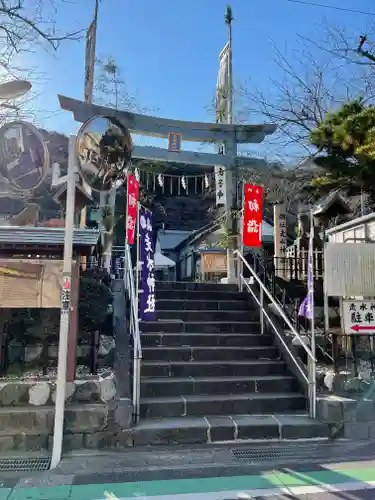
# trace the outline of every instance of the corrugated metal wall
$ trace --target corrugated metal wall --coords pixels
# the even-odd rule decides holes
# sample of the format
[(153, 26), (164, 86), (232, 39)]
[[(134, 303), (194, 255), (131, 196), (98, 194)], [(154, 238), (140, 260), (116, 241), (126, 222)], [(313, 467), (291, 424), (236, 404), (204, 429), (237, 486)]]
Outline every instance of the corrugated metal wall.
[(329, 243), (325, 244), (324, 260), (325, 278), (324, 282), (325, 292), (331, 296), (342, 296), (353, 297), (358, 296), (371, 297), (375, 296), (375, 244), (365, 243)]

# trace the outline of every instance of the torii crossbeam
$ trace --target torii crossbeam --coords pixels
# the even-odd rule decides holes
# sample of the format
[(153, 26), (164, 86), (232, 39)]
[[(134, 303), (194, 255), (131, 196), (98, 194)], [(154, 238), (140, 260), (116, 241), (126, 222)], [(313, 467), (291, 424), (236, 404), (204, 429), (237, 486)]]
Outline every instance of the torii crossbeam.
[[(113, 117), (119, 120), (131, 133), (163, 138), (167, 138), (171, 134), (181, 134), (184, 141), (203, 143), (201, 142), (224, 144), (224, 154), (218, 154), (189, 151), (183, 151), (177, 152), (157, 147), (147, 146), (134, 146), (132, 157), (152, 161), (163, 161), (167, 163), (178, 163), (196, 165), (208, 168), (215, 166), (221, 166), (225, 167), (226, 198), (227, 202), (226, 210), (229, 218), (231, 210), (234, 190), (232, 171), (238, 168), (256, 168), (266, 167), (267, 163), (263, 160), (241, 157), (237, 156), (237, 144), (261, 143), (265, 138), (276, 130), (276, 125), (272, 124), (250, 125), (224, 124), (184, 121), (150, 116), (87, 103), (64, 96), (58, 95), (61, 109), (72, 112), (75, 120), (82, 123), (96, 116)], [(232, 259), (228, 260), (228, 281), (234, 280), (234, 265)]]

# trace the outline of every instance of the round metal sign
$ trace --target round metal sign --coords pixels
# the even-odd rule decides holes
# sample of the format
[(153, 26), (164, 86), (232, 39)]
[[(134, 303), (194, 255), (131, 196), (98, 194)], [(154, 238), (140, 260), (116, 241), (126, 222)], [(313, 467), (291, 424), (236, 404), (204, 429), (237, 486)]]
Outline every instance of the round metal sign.
[(76, 143), (76, 151), (80, 173), (87, 184), (94, 190), (102, 192), (110, 190), (126, 179), (126, 168), (131, 159), (132, 149), (132, 139), (129, 132), (117, 119), (103, 116), (96, 116), (84, 123), (78, 133)]
[(25, 80), (14, 80), (6, 82), (0, 84), (0, 99), (8, 100), (9, 99), (15, 99), (24, 95), (29, 91), (30, 91), (32, 86), (30, 82)]
[(42, 135), (37, 128), (30, 124), (22, 121), (13, 121), (6, 124), (0, 128), (0, 174), (8, 183), (11, 190), (25, 192), (35, 190), (44, 180), (48, 170), (50, 162), (48, 149), (45, 141)]

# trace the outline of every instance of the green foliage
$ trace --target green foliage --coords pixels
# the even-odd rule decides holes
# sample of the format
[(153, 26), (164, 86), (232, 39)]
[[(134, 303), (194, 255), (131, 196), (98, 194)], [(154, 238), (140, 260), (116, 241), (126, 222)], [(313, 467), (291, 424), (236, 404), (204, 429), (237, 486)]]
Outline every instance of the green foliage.
[[(38, 343), (42, 343), (52, 335), (57, 338), (58, 334), (60, 321), (60, 309), (26, 309), (3, 309), (1, 318), (2, 322), (2, 327), (7, 336), (8, 342), (24, 343), (31, 345)], [(108, 311), (108, 307), (112, 302), (112, 293), (109, 287), (110, 281), (108, 274), (104, 271), (96, 269), (91, 269), (82, 273), (80, 281), (79, 310), (79, 332), (84, 335), (98, 329), (102, 324), (106, 318)]]
[(233, 15), (232, 9), (230, 5), (228, 3), (226, 10), (225, 18), (225, 22), (227, 25), (231, 25), (232, 21), (234, 20)]
[(100, 328), (104, 321), (107, 315), (109, 306), (112, 302), (112, 293), (109, 287), (110, 280), (107, 272), (97, 269), (89, 269), (83, 272), (80, 281), (79, 308), (79, 329), (82, 334), (90, 333)]
[[(225, 218), (220, 227), (220, 229), (217, 235), (217, 239), (211, 243), (204, 243), (204, 247), (209, 248), (232, 249), (236, 248), (237, 243), (239, 235), (238, 231), (235, 226), (234, 230), (229, 228), (228, 220)], [(231, 212), (231, 219), (236, 222), (236, 226), (238, 226), (238, 221), (241, 220), (241, 212), (234, 208)]]
[(312, 186), (326, 192), (336, 188), (346, 189), (349, 195), (358, 194), (361, 190), (369, 195), (370, 199), (375, 202), (375, 113), (375, 106), (366, 106), (362, 100), (358, 99), (344, 104), (337, 111), (328, 113), (323, 121), (310, 133), (310, 141), (318, 150), (321, 154), (315, 159), (315, 163), (324, 169), (325, 175), (319, 177), (313, 181)]
[(3, 329), (6, 334), (8, 339), (20, 342), (24, 339), (24, 334), (29, 328), (35, 324), (35, 319), (34, 310), (30, 309), (2, 309), (1, 316), (2, 314), (2, 321)]

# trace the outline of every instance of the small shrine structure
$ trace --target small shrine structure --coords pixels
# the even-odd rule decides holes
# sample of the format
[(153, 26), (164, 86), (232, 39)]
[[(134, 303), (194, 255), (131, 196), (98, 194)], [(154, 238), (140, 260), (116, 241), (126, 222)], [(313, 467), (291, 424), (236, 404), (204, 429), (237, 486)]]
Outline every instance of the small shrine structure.
[[(62, 272), (62, 262), (65, 234), (65, 227), (49, 227), (15, 226), (0, 226), (0, 305), (1, 309), (24, 308), (61, 308)], [(76, 348), (78, 324), (78, 312), (80, 261), (81, 257), (91, 254), (98, 242), (99, 230), (76, 228), (74, 232), (73, 247), (72, 289), (68, 354), (67, 367), (67, 381), (74, 381), (76, 366)], [(3, 368), (7, 343), (6, 334), (2, 325), (0, 329), (0, 368)]]

